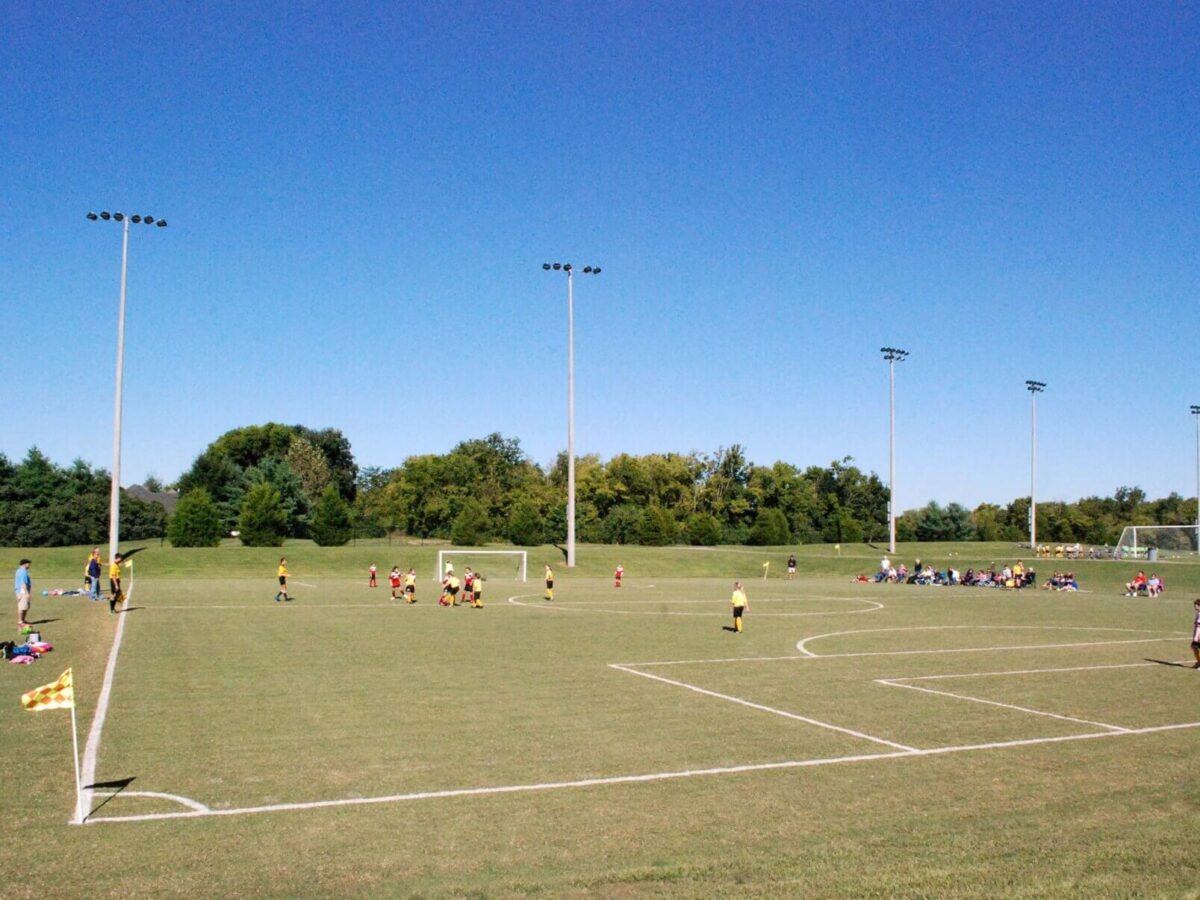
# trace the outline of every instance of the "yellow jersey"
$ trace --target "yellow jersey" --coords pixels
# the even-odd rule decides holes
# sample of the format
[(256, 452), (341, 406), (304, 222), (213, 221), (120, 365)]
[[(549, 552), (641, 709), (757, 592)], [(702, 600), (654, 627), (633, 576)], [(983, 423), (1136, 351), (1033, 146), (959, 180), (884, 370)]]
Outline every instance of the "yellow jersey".
[(735, 590), (731, 596), (731, 603), (734, 608), (745, 607), (747, 603), (747, 599), (745, 593), (741, 590)]
[(109, 578), (112, 580), (119, 580), (121, 576), (120, 563), (116, 562), (112, 562), (109, 567)]
[(286, 565), (279, 565), (277, 573), (278, 577), (286, 577), (288, 573)]

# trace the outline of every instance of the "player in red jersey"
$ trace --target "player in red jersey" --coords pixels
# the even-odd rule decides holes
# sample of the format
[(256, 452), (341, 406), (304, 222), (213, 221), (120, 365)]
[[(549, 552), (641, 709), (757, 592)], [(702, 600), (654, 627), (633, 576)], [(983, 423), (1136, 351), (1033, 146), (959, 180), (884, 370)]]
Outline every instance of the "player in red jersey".
[(614, 572), (614, 588), (621, 588), (624, 569), (622, 565), (619, 563)]

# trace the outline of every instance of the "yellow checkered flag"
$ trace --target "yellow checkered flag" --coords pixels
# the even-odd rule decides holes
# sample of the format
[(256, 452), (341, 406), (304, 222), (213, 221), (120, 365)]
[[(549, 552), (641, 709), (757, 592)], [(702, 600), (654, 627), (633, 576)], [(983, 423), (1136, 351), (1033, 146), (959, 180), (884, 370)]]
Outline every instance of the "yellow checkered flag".
[(73, 688), (72, 669), (68, 668), (59, 678), (56, 682), (36, 688), (22, 695), (21, 700), (22, 707), (29, 711), (39, 711), (63, 708), (73, 709), (75, 705)]

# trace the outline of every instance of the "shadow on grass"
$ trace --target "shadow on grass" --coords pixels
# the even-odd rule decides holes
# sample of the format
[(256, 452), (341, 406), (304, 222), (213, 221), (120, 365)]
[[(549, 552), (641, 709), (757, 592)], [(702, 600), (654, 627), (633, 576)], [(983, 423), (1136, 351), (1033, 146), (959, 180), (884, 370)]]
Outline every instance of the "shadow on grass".
[(32, 626), (36, 625), (40, 625), (52, 623), (59, 621), (59, 618), (43, 618), (45, 619), (31, 620), (26, 623)]
[(114, 789), (112, 793), (106, 796), (99, 804), (95, 806), (88, 812), (88, 816), (93, 815), (105, 806), (109, 802), (130, 786), (136, 780), (136, 776), (126, 778), (95, 783), (85, 786), (88, 789)]
[(1144, 661), (1166, 666), (1190, 669), (1194, 667), (1191, 663), (1185, 663), (1148, 658), (1144, 658)]
[(733, 626), (722, 626), (722, 630), (733, 633), (737, 633), (737, 629)]

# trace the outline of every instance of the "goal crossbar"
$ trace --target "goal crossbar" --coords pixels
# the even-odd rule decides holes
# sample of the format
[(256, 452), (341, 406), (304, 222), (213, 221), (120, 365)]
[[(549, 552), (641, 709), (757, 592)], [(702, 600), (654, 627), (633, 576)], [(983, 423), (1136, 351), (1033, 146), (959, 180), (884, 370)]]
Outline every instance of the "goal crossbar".
[(455, 560), (462, 557), (485, 556), (503, 556), (518, 557), (519, 563), (517, 578), (523, 582), (527, 581), (527, 550), (492, 550), (463, 549), (459, 550), (438, 550), (437, 567), (434, 576), (435, 581), (441, 581), (445, 574), (447, 563), (453, 564)]

